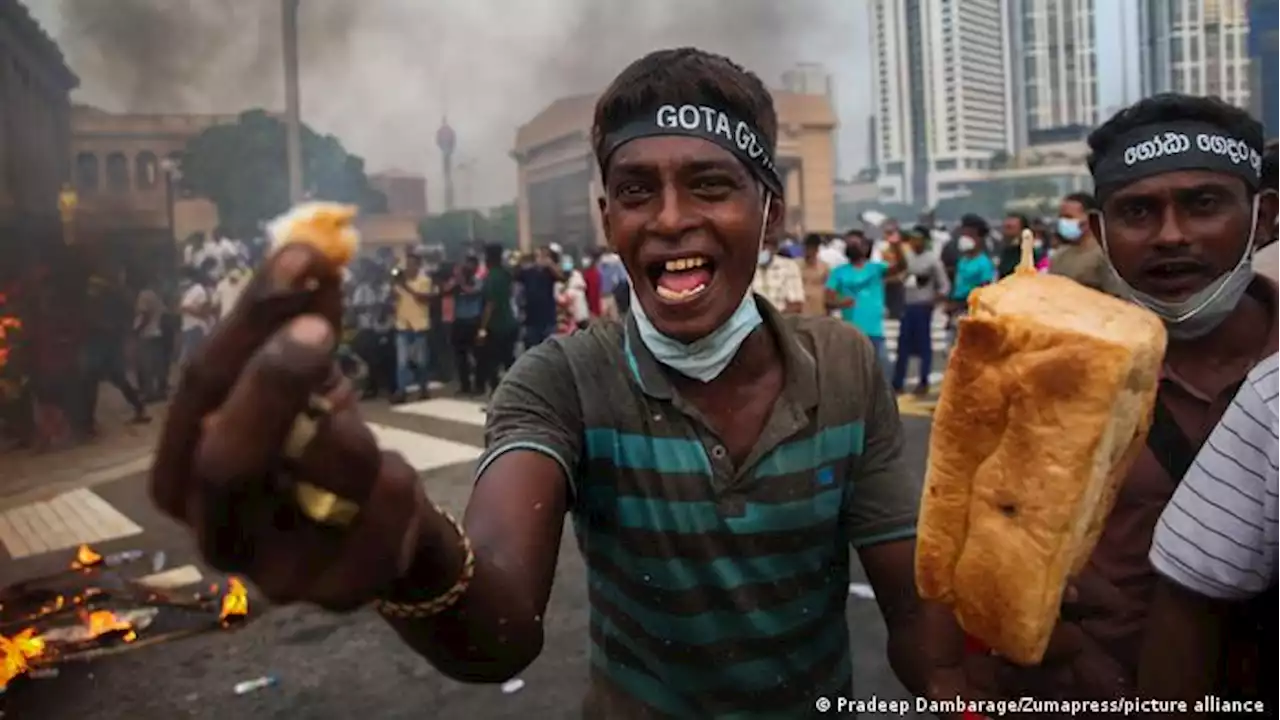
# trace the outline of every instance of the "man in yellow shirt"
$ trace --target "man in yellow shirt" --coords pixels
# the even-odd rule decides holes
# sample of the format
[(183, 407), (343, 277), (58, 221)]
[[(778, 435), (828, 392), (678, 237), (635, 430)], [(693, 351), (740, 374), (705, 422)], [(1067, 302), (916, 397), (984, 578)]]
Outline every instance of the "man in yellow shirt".
[(434, 290), (429, 276), (423, 271), (421, 259), (417, 252), (412, 250), (407, 254), (405, 266), (397, 270), (394, 277), (397, 374), (397, 390), (392, 399), (393, 403), (403, 403), (411, 386), (416, 383), (419, 389), (419, 397), (424, 400), (429, 396), (428, 355), (427, 333), (430, 328), (430, 317), (427, 306)]

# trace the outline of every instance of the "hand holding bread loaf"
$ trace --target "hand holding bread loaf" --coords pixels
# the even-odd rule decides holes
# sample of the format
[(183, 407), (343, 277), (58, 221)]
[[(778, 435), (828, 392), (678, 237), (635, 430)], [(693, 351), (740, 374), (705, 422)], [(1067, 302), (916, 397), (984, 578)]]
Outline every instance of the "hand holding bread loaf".
[(1012, 662), (1029, 666), (1041, 661), (1054, 628), (1066, 583), (1089, 559), (1126, 472), (1143, 445), (1150, 422), (1167, 336), (1162, 322), (1147, 310), (1057, 276), (1034, 272), (1030, 233), (1024, 230), (1022, 264), (1013, 275), (971, 294), (968, 317), (961, 318), (933, 423), (928, 470), (921, 504), (916, 557), (916, 581), (922, 597), (950, 604), (964, 630)]

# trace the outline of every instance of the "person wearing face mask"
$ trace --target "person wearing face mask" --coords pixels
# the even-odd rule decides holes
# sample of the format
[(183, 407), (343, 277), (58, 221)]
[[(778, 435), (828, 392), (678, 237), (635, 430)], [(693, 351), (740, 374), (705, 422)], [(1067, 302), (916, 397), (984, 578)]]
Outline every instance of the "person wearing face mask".
[[(1175, 686), (1210, 687), (1213, 694), (1234, 699), (1275, 696), (1276, 595), (1273, 590), (1261, 600), (1215, 616), (1195, 611), (1203, 603), (1159, 580), (1149, 558), (1155, 525), (1207, 437), (1254, 366), (1277, 351), (1277, 289), (1274, 283), (1253, 273), (1249, 262), (1256, 237), (1276, 220), (1276, 196), (1262, 184), (1263, 127), (1244, 111), (1217, 99), (1164, 93), (1125, 108), (1089, 136), (1090, 166), (1100, 202), (1089, 221), (1119, 295), (1158, 314), (1168, 330), (1168, 343), (1150, 432), (1122, 484), (1093, 554), (1067, 590), (1061, 617), (1041, 667), (1007, 669), (1002, 695), (1102, 699), (1132, 694), (1138, 674), (1174, 679)], [(1142, 651), (1148, 639), (1185, 645), (1168, 653)], [(1152, 667), (1189, 656), (1201, 659), (1195, 665)], [(1238, 499), (1206, 498), (1224, 509)], [(1233, 492), (1219, 483), (1212, 493)]]
[(1111, 275), (1101, 249), (1092, 233), (1088, 220), (1089, 213), (1094, 212), (1098, 206), (1094, 196), (1081, 192), (1068, 195), (1060, 202), (1059, 217), (1054, 228), (1059, 244), (1059, 250), (1050, 260), (1049, 273), (1068, 277), (1090, 288), (1107, 291), (1111, 283)]
[(990, 257), (983, 250), (977, 239), (968, 234), (961, 234), (956, 241), (958, 255), (956, 263), (955, 278), (951, 294), (953, 310), (956, 314), (961, 314), (967, 306), (969, 295), (975, 290), (996, 280), (996, 268)]
[(753, 291), (763, 296), (780, 311), (786, 313), (803, 313), (805, 296), (803, 277), (799, 264), (794, 259), (779, 255), (777, 241), (766, 237), (758, 255), (758, 265), (753, 281)]

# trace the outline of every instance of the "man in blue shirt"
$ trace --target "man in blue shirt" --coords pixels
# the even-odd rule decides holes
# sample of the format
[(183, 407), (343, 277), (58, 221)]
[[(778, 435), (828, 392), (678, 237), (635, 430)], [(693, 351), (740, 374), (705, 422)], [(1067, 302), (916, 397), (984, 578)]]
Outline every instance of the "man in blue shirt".
[(467, 257), (459, 269), (456, 283), (454, 287), (455, 301), (451, 340), (455, 355), (455, 364), (459, 380), (459, 392), (463, 395), (471, 395), (481, 391), (481, 386), (476, 376), (478, 368), (476, 341), (484, 308), (483, 286), (476, 277), (479, 265), (477, 257), (473, 255)]
[(870, 339), (882, 370), (887, 376), (890, 370), (884, 334), (885, 298), (884, 279), (889, 267), (885, 262), (869, 259), (869, 244), (860, 233), (849, 232), (846, 236), (846, 253), (850, 263), (832, 269), (827, 282), (829, 304), (840, 309), (842, 319), (857, 328)]

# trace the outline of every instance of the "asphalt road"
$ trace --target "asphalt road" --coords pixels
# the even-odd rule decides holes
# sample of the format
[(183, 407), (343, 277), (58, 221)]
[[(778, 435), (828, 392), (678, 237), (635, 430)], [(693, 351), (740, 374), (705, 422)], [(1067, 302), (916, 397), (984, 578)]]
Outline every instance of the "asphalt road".
[[(57, 678), (17, 680), (0, 699), (4, 720), (168, 720), (172, 718), (326, 720), (422, 718), (481, 720), (492, 718), (577, 718), (587, 676), (587, 613), (584, 570), (571, 533), (566, 533), (554, 591), (546, 617), (546, 646), (540, 658), (522, 674), (523, 688), (509, 693), (498, 686), (467, 686), (444, 678), (406, 648), (370, 610), (339, 616), (302, 606), (270, 607), (255, 598), (251, 601), (251, 621), (239, 630), (211, 632), (85, 663), (62, 666)], [(156, 513), (146, 496), (145, 477), (136, 475), (93, 488), (95, 493), (142, 528), (143, 533), (95, 546), (102, 553), (131, 549), (164, 550), (168, 567), (199, 563), (183, 530)], [(907, 697), (887, 666), (884, 655), (885, 633), (874, 600), (850, 595), (848, 609), (855, 660), (855, 691), (859, 697)], [(448, 443), (427, 448), (432, 455), (478, 448), (483, 438), (470, 416), (460, 422), (396, 413), (375, 406), (367, 411), (372, 421), (397, 430), (400, 443)], [(422, 472), (432, 496), (445, 507), (461, 511), (469, 491), (472, 462), (463, 461)], [(0, 562), (0, 586), (64, 567), (71, 553), (62, 551)], [(904, 414), (909, 465), (914, 472), (923, 473), (929, 420)], [(276, 685), (237, 696), (235, 684), (266, 676), (276, 678)], [(203, 585), (219, 580), (217, 574), (203, 569)], [(856, 581), (864, 582), (860, 568), (855, 567)]]

